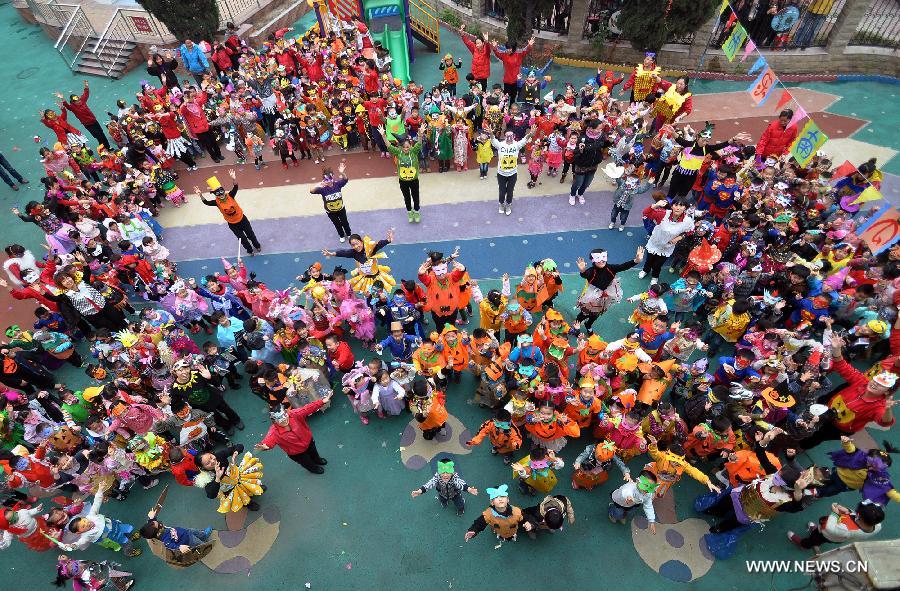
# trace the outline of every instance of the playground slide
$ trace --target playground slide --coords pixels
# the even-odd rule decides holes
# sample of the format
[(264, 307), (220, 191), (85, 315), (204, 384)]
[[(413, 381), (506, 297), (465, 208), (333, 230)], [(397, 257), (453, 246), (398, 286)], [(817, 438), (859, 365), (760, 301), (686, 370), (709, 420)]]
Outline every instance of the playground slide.
[(372, 33), (373, 40), (381, 43), (389, 52), (392, 58), (391, 65), (391, 70), (393, 78), (399, 78), (405, 85), (409, 80), (409, 72), (410, 68), (408, 47), (406, 34), (404, 30), (400, 29), (390, 29), (386, 24), (383, 31), (376, 33)]

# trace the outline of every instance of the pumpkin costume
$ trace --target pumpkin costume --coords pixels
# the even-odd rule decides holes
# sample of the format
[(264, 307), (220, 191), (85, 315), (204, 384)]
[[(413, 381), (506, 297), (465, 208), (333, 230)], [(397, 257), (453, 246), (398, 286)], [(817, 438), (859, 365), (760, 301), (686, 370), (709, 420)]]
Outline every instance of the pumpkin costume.
[(481, 513), (469, 528), (466, 535), (467, 541), (488, 527), (502, 541), (516, 541), (519, 525), (525, 520), (521, 508), (510, 505), (508, 501), (508, 486), (504, 484), (494, 488), (487, 487), (486, 491), (489, 496), (491, 506)]
[(572, 482), (573, 489), (584, 488), (591, 491), (595, 486), (603, 484), (608, 478), (608, 473), (612, 460), (618, 450), (613, 442), (606, 440), (595, 444), (589, 444), (575, 460), (574, 465), (579, 466), (573, 471)]
[(428, 340), (423, 341), (413, 354), (412, 359), (413, 364), (417, 373), (425, 377), (434, 377), (441, 378), (443, 369), (446, 365), (445, 358), (437, 348), (436, 344), (438, 337), (436, 333), (432, 333)]
[[(522, 438), (518, 427), (511, 423), (508, 412), (504, 415), (498, 412), (498, 417), (493, 419), (488, 420), (483, 423), (474, 437), (467, 442), (468, 446), (480, 445), (487, 436), (492, 446), (492, 453), (503, 454), (510, 454), (520, 448), (522, 443)], [(507, 420), (502, 420), (500, 416), (506, 416)]]
[(418, 426), (423, 432), (423, 437), (427, 440), (433, 439), (443, 428), (449, 415), (445, 407), (445, 394), (435, 389), (424, 379), (420, 377), (413, 382), (413, 396), (409, 402), (409, 408), (414, 416)]
[[(644, 404), (651, 406), (659, 401), (671, 383), (673, 378), (672, 372), (678, 361), (674, 359), (670, 359), (662, 362), (652, 364), (652, 367), (642, 366), (638, 366), (646, 374), (637, 395), (637, 401)], [(663, 372), (663, 376), (658, 378), (653, 377), (650, 373), (654, 367)]]
[(576, 438), (580, 436), (580, 429), (577, 423), (570, 421), (568, 417), (553, 410), (549, 417), (544, 417), (533, 412), (526, 414), (525, 428), (529, 433), (534, 444), (558, 453), (567, 443), (566, 437)]
[(446, 324), (440, 334), (438, 348), (443, 358), (444, 367), (455, 372), (461, 372), (468, 368), (470, 360), (468, 346), (469, 340), (467, 335), (461, 334), (455, 326)]

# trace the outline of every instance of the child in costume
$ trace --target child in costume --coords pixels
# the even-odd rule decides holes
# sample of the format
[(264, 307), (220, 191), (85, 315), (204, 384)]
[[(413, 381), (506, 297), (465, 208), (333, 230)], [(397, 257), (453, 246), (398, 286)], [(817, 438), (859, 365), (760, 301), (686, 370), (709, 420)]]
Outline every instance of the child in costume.
[(802, 538), (792, 531), (787, 531), (788, 538), (797, 546), (804, 549), (813, 549), (818, 553), (819, 547), (825, 544), (841, 544), (860, 541), (875, 535), (881, 531), (881, 524), (885, 517), (884, 509), (876, 504), (865, 501), (858, 505), (855, 512), (851, 511), (845, 507), (836, 503), (832, 504), (830, 514), (826, 517), (822, 517), (817, 523), (813, 523), (806, 538)]
[(512, 464), (513, 476), (519, 478), (519, 492), (533, 496), (537, 491), (547, 495), (555, 487), (557, 480), (554, 469), (558, 470), (564, 466), (564, 462), (553, 453), (539, 447), (534, 447), (529, 455)]
[(183, 191), (176, 185), (174, 173), (160, 166), (156, 165), (152, 169), (150, 180), (156, 187), (158, 191), (162, 191), (167, 199), (176, 207), (179, 207), (188, 201)]
[(604, 411), (602, 401), (596, 396), (597, 384), (591, 376), (585, 376), (580, 379), (578, 393), (566, 396), (564, 411), (567, 416), (578, 425), (580, 430), (585, 431), (591, 429), (592, 424)]
[(532, 148), (527, 168), (530, 176), (530, 180), (527, 184), (528, 188), (534, 188), (537, 184), (538, 179), (543, 171), (545, 160), (545, 151), (546, 147), (544, 141), (536, 140)]
[(624, 463), (615, 455), (613, 460), (626, 476), (627, 481), (611, 493), (612, 500), (608, 506), (608, 516), (611, 522), (625, 524), (627, 514), (639, 506), (642, 508), (649, 525), (649, 530), (652, 534), (656, 534), (655, 514), (653, 503), (659, 485), (655, 474), (647, 470), (643, 470), (636, 480), (631, 478)]
[(608, 440), (602, 442), (589, 444), (576, 458), (573, 464), (572, 488), (576, 490), (580, 488), (591, 490), (596, 486), (603, 484), (607, 480), (610, 466), (616, 454), (616, 448), (614, 443)]
[(473, 523), (467, 531), (464, 538), (466, 543), (489, 526), (499, 541), (516, 541), (520, 523), (527, 532), (533, 528), (529, 522), (523, 523), (524, 517), (520, 508), (509, 504), (508, 487), (505, 483), (495, 488), (486, 488), (490, 501), (490, 507), (483, 512)]
[(454, 325), (446, 324), (441, 333), (436, 348), (443, 356), (444, 373), (448, 382), (459, 383), (461, 375), (469, 366), (469, 353), (468, 346), (470, 341), (467, 331), (460, 332)]
[(132, 541), (140, 537), (133, 526), (100, 514), (100, 509), (107, 489), (101, 486), (97, 491), (90, 507), (85, 507), (80, 514), (72, 518), (65, 527), (62, 541), (57, 541), (57, 545), (62, 549), (69, 552), (76, 550), (85, 550), (95, 543), (100, 546), (116, 551), (124, 551), (127, 556), (132, 557), (138, 556), (142, 553), (141, 549), (133, 547)]
[(449, 502), (453, 502), (457, 510), (457, 516), (463, 516), (465, 509), (465, 502), (462, 492), (468, 492), (473, 495), (477, 495), (478, 491), (475, 487), (470, 486), (458, 474), (455, 469), (455, 461), (445, 457), (438, 460), (436, 473), (429, 481), (410, 493), (413, 498), (417, 497), (431, 489), (435, 489), (437, 493), (437, 499), (442, 507), (446, 508)]
[(412, 392), (413, 396), (409, 403), (409, 407), (414, 416), (419, 428), (423, 433), (423, 439), (432, 440), (444, 428), (448, 415), (445, 406), (445, 396), (443, 392), (434, 389), (429, 382), (420, 376), (413, 381)]
[(531, 412), (526, 414), (525, 428), (529, 433), (534, 445), (543, 447), (549, 451), (558, 452), (567, 444), (566, 436), (576, 438), (580, 436), (580, 430), (577, 424), (569, 419), (566, 415), (557, 412), (551, 403), (543, 403), (537, 412)]
[(480, 445), (486, 435), (490, 440), (492, 454), (502, 454), (505, 465), (511, 464), (512, 453), (521, 447), (522, 439), (518, 427), (512, 424), (510, 412), (501, 408), (496, 411), (494, 418), (483, 422), (477, 433), (465, 444), (469, 446)]
[(713, 492), (720, 493), (720, 488), (712, 483), (709, 477), (686, 461), (683, 447), (676, 443), (667, 446), (666, 450), (660, 450), (657, 439), (652, 435), (645, 435), (649, 442), (648, 453), (653, 461), (644, 466), (644, 470), (656, 474), (658, 485), (656, 495), (661, 497), (685, 474), (705, 485)]
[(382, 369), (375, 376), (376, 380), (372, 389), (372, 400), (377, 412), (379, 418), (383, 418), (387, 415), (394, 416), (400, 415), (405, 406), (406, 393), (404, 388), (394, 379), (388, 370)]
[(363, 424), (367, 426), (369, 422), (368, 413), (375, 408), (372, 398), (370, 386), (372, 378), (368, 373), (367, 368), (359, 361), (351, 371), (344, 375), (341, 381), (343, 386), (344, 393), (348, 396), (351, 405)]
[(638, 305), (629, 318), (628, 322), (636, 326), (641, 326), (645, 324), (649, 324), (655, 317), (667, 315), (668, 310), (665, 302), (662, 297), (668, 290), (668, 285), (664, 283), (649, 285), (647, 292), (642, 293), (628, 298), (628, 302), (638, 302)]

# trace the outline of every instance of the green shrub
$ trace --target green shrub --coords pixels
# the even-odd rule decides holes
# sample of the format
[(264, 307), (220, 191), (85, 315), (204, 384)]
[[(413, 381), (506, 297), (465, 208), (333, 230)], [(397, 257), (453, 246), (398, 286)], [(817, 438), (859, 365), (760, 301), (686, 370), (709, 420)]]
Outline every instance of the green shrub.
[(441, 11), (439, 15), (439, 19), (451, 26), (457, 28), (462, 24), (462, 20), (458, 14), (451, 10), (446, 8)]

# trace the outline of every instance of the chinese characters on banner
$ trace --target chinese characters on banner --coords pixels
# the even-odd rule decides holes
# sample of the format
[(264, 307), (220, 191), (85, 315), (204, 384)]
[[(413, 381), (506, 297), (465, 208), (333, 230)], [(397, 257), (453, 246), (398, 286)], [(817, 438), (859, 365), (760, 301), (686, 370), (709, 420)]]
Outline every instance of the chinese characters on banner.
[(857, 230), (858, 236), (870, 249), (876, 255), (890, 247), (900, 239), (900, 211), (890, 206), (880, 210), (867, 222)]
[(805, 167), (812, 158), (817, 150), (826, 142), (828, 138), (818, 127), (813, 120), (810, 119), (791, 146), (790, 152), (793, 157), (801, 166)]
[(147, 18), (143, 17), (135, 16), (130, 16), (132, 23), (134, 27), (138, 32), (152, 34), (153, 30)]
[(737, 53), (747, 38), (747, 31), (739, 22), (734, 28), (730, 36), (726, 40), (722, 48), (729, 62), (733, 61)]
[(754, 102), (758, 106), (763, 104), (770, 95), (777, 85), (777, 78), (772, 69), (767, 66), (765, 69), (748, 89)]

